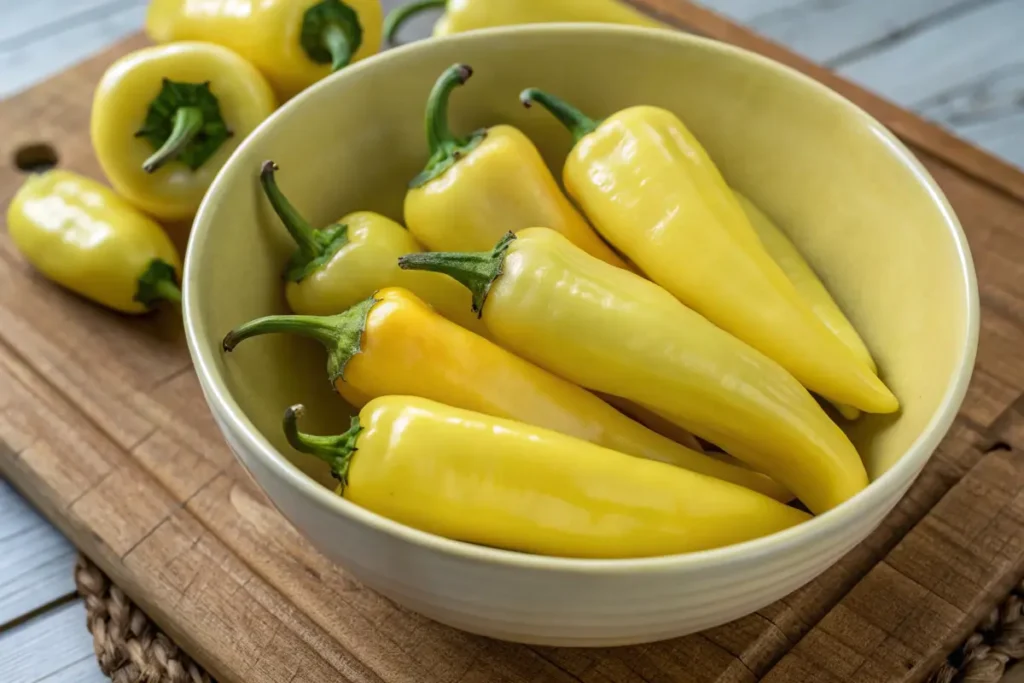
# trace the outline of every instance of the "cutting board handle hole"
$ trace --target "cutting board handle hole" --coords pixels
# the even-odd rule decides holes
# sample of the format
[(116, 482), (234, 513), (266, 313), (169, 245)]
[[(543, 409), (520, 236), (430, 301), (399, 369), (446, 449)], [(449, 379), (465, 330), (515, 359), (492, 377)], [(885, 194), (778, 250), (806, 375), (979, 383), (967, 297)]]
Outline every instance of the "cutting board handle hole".
[(14, 164), (21, 171), (25, 173), (40, 173), (55, 167), (58, 163), (58, 156), (56, 151), (49, 143), (31, 143), (19, 147), (14, 153)]

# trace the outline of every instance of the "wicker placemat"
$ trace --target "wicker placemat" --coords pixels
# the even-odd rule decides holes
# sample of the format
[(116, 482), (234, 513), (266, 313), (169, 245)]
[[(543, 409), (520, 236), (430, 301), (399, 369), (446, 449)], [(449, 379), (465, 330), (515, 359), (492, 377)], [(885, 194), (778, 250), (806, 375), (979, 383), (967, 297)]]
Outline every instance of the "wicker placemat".
[[(95, 565), (83, 555), (79, 555), (75, 570), (76, 587), (85, 602), (88, 628), (93, 636), (95, 650), (100, 669), (116, 683), (214, 683), (212, 678), (168, 637)], [(930, 683), (999, 683), (1008, 667), (1024, 657), (1024, 583), (1017, 586), (1002, 603), (991, 611), (961, 647), (956, 650), (930, 679)]]
[(83, 555), (79, 555), (75, 570), (75, 580), (78, 592), (84, 600), (87, 613), (87, 626), (93, 636), (94, 649), (101, 671), (116, 683), (212, 683), (211, 677), (201, 668), (168, 637), (95, 565)]

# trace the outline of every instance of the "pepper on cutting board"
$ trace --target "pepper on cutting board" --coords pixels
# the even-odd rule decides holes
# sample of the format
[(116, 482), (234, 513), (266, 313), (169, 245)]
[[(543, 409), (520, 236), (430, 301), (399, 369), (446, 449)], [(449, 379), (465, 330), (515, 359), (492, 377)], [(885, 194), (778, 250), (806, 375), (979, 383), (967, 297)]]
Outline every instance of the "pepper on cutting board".
[(768, 477), (691, 450), (638, 424), (589, 392), (534, 365), (491, 342), (446, 320), (408, 290), (388, 287), (340, 314), (326, 317), (277, 315), (261, 318), (239, 326), (225, 337), (224, 348), (229, 351), (246, 338), (269, 333), (293, 333), (319, 340), (328, 352), (328, 377), (340, 394), (355, 405), (385, 395), (412, 395), (495, 416), (546, 428), (628, 454), (667, 463), (754, 489), (779, 500), (788, 501), (793, 496)]
[(445, 316), (468, 329), (486, 334), (485, 328), (470, 309), (470, 295), (458, 283), (443, 275), (402, 271), (396, 260), (405, 254), (421, 251), (420, 246), (402, 226), (382, 215), (367, 211), (358, 211), (344, 216), (335, 223), (319, 230), (314, 229), (291, 203), (277, 185), (275, 174), (277, 167), (271, 160), (261, 167), (260, 180), (270, 204), (298, 246), (285, 271), (287, 302), (295, 313), (309, 315), (329, 315), (344, 311), (384, 287), (401, 286), (413, 291)]
[(203, 0), (199, 2), (179, 0), (151, 0), (146, 18), (145, 29), (148, 36), (157, 43), (191, 40), (215, 43), (231, 49), (255, 65), (266, 77), (282, 100), (286, 100), (336, 70), (377, 53), (381, 42), (382, 11), (378, 0)]
[(51, 280), (81, 295), (110, 308), (126, 313), (137, 314), (146, 312), (161, 300), (180, 301), (179, 281), (181, 261), (176, 249), (162, 228), (151, 219), (142, 214), (107, 187), (89, 178), (63, 170), (51, 170), (28, 178), (12, 199), (7, 211), (8, 232), (14, 244), (30, 264)]
[(405, 199), (404, 215), (407, 228), (425, 248), (437, 251), (488, 250), (505, 233), (539, 225), (558, 231), (589, 253), (614, 265), (627, 267), (625, 263), (598, 235), (562, 193), (537, 149), (525, 134), (512, 126), (502, 125), (476, 131), (465, 137), (457, 137), (451, 132), (448, 122), (448, 101), (453, 88), (465, 83), (472, 73), (468, 65), (456, 64), (446, 70), (437, 81), (429, 97), (426, 112), (426, 130), (430, 156), (425, 170), (413, 180)]
[(724, 180), (694, 136), (674, 114), (657, 107), (635, 106), (616, 113), (598, 123), (559, 99), (533, 88), (521, 93), (523, 104), (541, 103), (571, 130), (576, 143), (565, 163), (563, 173), (565, 188), (603, 236), (650, 278), (710, 321), (779, 362), (809, 389), (832, 401), (872, 413), (891, 413), (900, 408), (897, 399), (868, 366), (815, 315), (762, 245)]
[(691, 310), (659, 286), (634, 273), (604, 263), (586, 254), (554, 231), (534, 227), (506, 237), (491, 251), (476, 253), (422, 253), (402, 257), (401, 267), (444, 273), (463, 283), (473, 294), (474, 305), (497, 344), (584, 388), (621, 397), (653, 409), (691, 432), (713, 443), (789, 489), (817, 514), (843, 502), (867, 486), (867, 475), (856, 449), (803, 386), (779, 364)]
[(159, 219), (177, 220), (194, 215), (212, 181), (239, 143), (275, 109), (276, 101), (270, 86), (256, 68), (227, 48), (205, 43), (184, 42), (145, 48), (119, 59), (107, 70), (96, 89), (91, 112), (91, 139), (98, 161), (113, 187), (130, 202)]
[(288, 441), (295, 449), (327, 461), (340, 484), (337, 491), (348, 501), (391, 520), (450, 539), (536, 554), (586, 558), (623, 558), (668, 555), (720, 547), (772, 534), (806, 521), (809, 515), (749, 489), (662, 463), (640, 460), (557, 432), (446, 405), (418, 397), (388, 396), (371, 400), (353, 419), (350, 430), (338, 436), (311, 436), (297, 429), (301, 405), (287, 410), (282, 424)]
[(433, 36), (443, 36), (478, 29), (508, 25), (557, 22), (589, 22), (622, 24), (653, 28), (666, 28), (666, 26), (618, 0), (414, 0), (389, 13), (385, 23), (384, 33), (387, 41), (393, 44), (396, 34), (406, 20), (426, 10), (440, 8), (445, 9), (445, 14), (434, 24)]

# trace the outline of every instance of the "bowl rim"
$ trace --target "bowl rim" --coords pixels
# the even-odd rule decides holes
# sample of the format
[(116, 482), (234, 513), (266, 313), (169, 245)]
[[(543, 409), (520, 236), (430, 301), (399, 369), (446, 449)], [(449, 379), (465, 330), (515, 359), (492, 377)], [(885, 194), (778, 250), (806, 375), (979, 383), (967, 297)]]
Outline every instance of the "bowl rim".
[[(278, 479), (321, 508), (370, 527), (377, 532), (425, 549), (464, 560), (540, 571), (612, 574), (710, 569), (741, 559), (747, 561), (787, 552), (833, 535), (836, 530), (883, 504), (888, 493), (913, 481), (949, 430), (965, 396), (974, 367), (980, 324), (980, 306), (976, 275), (967, 238), (956, 215), (937, 183), (908, 148), (875, 118), (832, 89), (793, 68), (746, 49), (672, 29), (643, 28), (608, 24), (552, 23), (491, 28), (410, 43), (361, 61), (306, 89), (267, 118), (236, 149), (215, 178), (196, 215), (187, 248), (184, 271), (182, 312), (188, 347), (209, 407), (224, 429), (230, 430), (244, 448)], [(358, 73), (384, 61), (407, 58), (408, 54), (429, 48), (436, 40), (448, 43), (484, 42), (525, 33), (602, 36), (613, 35), (689, 43), (706, 51), (756, 64), (802, 83), (861, 119), (890, 149), (895, 158), (910, 171), (936, 204), (954, 241), (965, 295), (964, 336), (960, 349), (960, 365), (929, 422), (899, 460), (863, 490), (835, 508), (788, 529), (766, 536), (719, 548), (673, 555), (618, 559), (594, 559), (536, 555), (476, 545), (439, 536), (391, 520), (348, 501), (309, 477), (271, 444), (242, 411), (216, 370), (212, 346), (201, 341), (207, 335), (198, 315), (200, 292), (192, 285), (198, 277), (192, 265), (205, 241), (201, 227), (230, 180), (228, 170), (267, 128), (277, 125), (346, 75)]]

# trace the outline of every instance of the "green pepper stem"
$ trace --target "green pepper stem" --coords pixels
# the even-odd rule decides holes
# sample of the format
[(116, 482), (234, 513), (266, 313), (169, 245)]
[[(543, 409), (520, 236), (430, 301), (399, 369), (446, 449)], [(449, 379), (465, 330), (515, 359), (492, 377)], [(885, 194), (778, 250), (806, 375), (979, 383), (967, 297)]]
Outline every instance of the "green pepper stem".
[(455, 64), (444, 71), (433, 86), (426, 104), (425, 124), (428, 147), (430, 155), (425, 168), (410, 184), (413, 188), (418, 187), (441, 175), (461, 158), (474, 149), (486, 136), (486, 130), (479, 130), (464, 138), (456, 137), (450, 130), (448, 113), (450, 96), (455, 87), (465, 84), (473, 73), (472, 68), (464, 64)]
[(353, 52), (351, 43), (345, 31), (336, 24), (332, 23), (326, 25), (323, 30), (322, 37), (323, 46), (330, 52), (331, 58), (331, 68), (332, 72), (339, 70), (350, 63)]
[(395, 35), (404, 23), (410, 18), (427, 9), (438, 8), (445, 8), (448, 0), (415, 0), (393, 10), (386, 17), (383, 29), (384, 39), (388, 45), (395, 45)]
[(404, 270), (421, 270), (441, 273), (449, 276), (465, 286), (472, 293), (472, 311), (482, 318), (483, 307), (493, 282), (503, 273), (504, 258), (509, 247), (516, 238), (513, 232), (508, 232), (498, 243), (493, 250), (486, 252), (428, 252), (409, 254), (399, 258), (399, 267)]
[(136, 291), (132, 299), (142, 304), (147, 308), (151, 308), (159, 301), (163, 300), (180, 303), (182, 297), (180, 288), (177, 283), (177, 272), (174, 266), (159, 258), (155, 258), (150, 261), (145, 270), (137, 280)]
[(436, 82), (428, 98), (426, 106), (426, 131), (429, 150), (431, 156), (451, 150), (461, 142), (450, 131), (448, 113), (450, 96), (455, 87), (464, 85), (473, 74), (472, 68), (464, 64), (455, 64), (447, 69)]
[(143, 163), (142, 168), (147, 173), (152, 173), (174, 158), (193, 140), (203, 127), (204, 119), (201, 108), (193, 106), (180, 107), (175, 111), (172, 131), (170, 135), (159, 149)]
[(361, 351), (361, 341), (368, 316), (377, 299), (371, 296), (340, 314), (330, 316), (278, 315), (262, 317), (238, 326), (226, 335), (222, 343), (223, 350), (230, 353), (241, 342), (252, 337), (275, 333), (295, 334), (319, 341), (326, 349), (328, 358), (327, 367), (329, 381), (333, 384), (343, 377), (345, 367), (351, 358)]
[(343, 493), (344, 488), (347, 484), (349, 467), (353, 456), (358, 451), (357, 442), (362, 429), (358, 415), (352, 416), (349, 430), (339, 435), (319, 436), (303, 433), (298, 428), (298, 419), (304, 412), (304, 408), (300, 403), (287, 409), (283, 418), (283, 430), (290, 445), (298, 451), (313, 455), (330, 465), (332, 474), (341, 484), (339, 493)]
[(303, 218), (282, 192), (276, 182), (275, 172), (280, 169), (275, 162), (268, 160), (263, 163), (260, 174), (260, 182), (269, 201), (275, 212), (299, 247), (299, 252), (304, 259), (311, 260), (323, 255), (326, 247), (316, 238), (316, 231), (310, 223)]
[(581, 111), (564, 101), (550, 94), (535, 88), (529, 88), (522, 91), (520, 95), (520, 101), (525, 107), (530, 108), (534, 102), (539, 103), (546, 109), (568, 129), (574, 138), (574, 142), (579, 142), (583, 137), (597, 129), (598, 122), (584, 115)]

